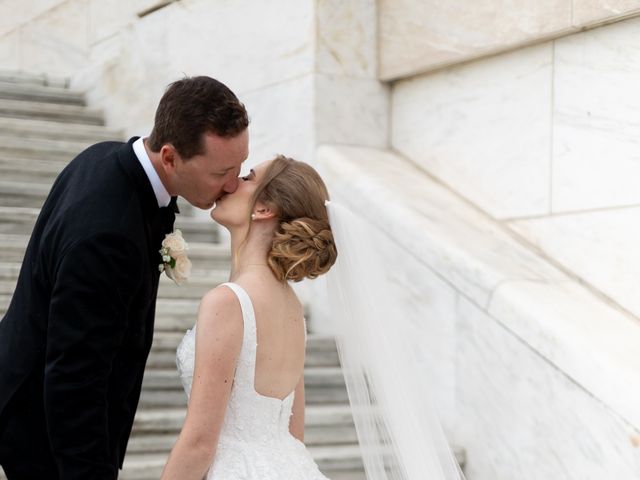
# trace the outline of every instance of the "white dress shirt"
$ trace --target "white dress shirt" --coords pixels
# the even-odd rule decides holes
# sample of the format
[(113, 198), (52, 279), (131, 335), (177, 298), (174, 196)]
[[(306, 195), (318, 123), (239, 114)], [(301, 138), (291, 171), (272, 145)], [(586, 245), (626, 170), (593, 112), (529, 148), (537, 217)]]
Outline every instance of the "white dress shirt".
[(165, 207), (169, 205), (171, 198), (152, 164), (150, 159), (146, 151), (143, 141), (145, 137), (141, 137), (133, 143), (133, 149), (150, 182), (158, 202), (159, 207)]

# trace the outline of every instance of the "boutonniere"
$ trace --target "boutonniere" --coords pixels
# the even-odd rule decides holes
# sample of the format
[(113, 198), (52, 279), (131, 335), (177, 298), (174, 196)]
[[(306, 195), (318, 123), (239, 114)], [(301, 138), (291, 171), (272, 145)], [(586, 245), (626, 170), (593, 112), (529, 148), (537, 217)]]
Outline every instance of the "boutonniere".
[(182, 284), (189, 278), (191, 271), (191, 262), (188, 258), (186, 253), (188, 249), (188, 245), (184, 239), (181, 230), (177, 229), (173, 233), (167, 234), (162, 242), (162, 247), (159, 252), (162, 258), (162, 261), (159, 266), (159, 271), (163, 272), (178, 285)]

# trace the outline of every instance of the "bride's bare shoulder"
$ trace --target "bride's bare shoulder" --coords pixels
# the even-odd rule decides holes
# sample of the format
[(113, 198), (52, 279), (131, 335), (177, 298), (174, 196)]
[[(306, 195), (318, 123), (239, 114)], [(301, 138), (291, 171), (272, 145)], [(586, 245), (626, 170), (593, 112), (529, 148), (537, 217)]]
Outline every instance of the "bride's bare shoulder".
[(242, 319), (242, 315), (240, 305), (235, 293), (230, 288), (220, 285), (206, 293), (202, 298), (199, 306), (198, 315), (198, 324), (203, 322), (219, 324), (224, 323), (238, 324), (237, 320)]

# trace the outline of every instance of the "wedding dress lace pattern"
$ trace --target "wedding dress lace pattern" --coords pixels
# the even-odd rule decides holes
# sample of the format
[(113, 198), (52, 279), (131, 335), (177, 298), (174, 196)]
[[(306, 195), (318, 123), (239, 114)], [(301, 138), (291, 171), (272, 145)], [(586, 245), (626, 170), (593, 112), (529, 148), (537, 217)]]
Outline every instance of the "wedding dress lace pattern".
[[(328, 480), (320, 471), (304, 444), (290, 434), (289, 425), (295, 392), (291, 393), (283, 400), (258, 394), (254, 387), (257, 345), (257, 330), (253, 306), (249, 296), (243, 288), (233, 283), (225, 283), (237, 296), (240, 303), (244, 325), (243, 342), (238, 360), (234, 381), (215, 457), (206, 479), (222, 480)], [(177, 348), (177, 366), (185, 391), (189, 397), (192, 385), (195, 357), (195, 338), (196, 326), (188, 331)]]

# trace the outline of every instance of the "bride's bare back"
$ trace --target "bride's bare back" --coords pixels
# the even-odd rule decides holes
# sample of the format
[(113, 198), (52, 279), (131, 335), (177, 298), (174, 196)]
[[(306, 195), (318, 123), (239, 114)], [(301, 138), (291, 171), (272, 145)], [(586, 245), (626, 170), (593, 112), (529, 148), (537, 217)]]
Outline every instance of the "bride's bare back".
[(296, 389), (303, 376), (305, 356), (305, 325), (302, 306), (294, 291), (288, 284), (279, 282), (269, 275), (259, 274), (245, 274), (234, 281), (245, 288), (252, 301), (256, 318), (257, 340), (256, 368), (254, 386), (257, 393), (264, 396), (283, 399)]

